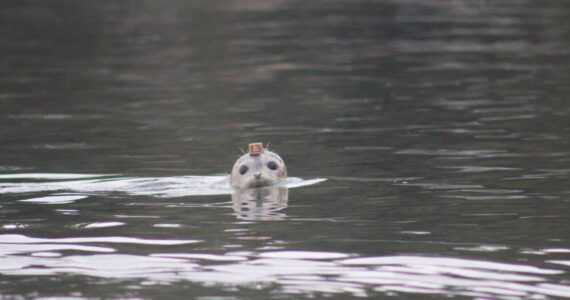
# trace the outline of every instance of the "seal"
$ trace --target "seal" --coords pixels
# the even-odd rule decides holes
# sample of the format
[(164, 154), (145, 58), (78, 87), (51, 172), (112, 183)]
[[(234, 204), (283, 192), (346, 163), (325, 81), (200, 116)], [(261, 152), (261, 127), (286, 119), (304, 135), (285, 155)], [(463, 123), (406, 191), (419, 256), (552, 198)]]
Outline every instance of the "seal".
[(249, 151), (238, 159), (233, 166), (230, 177), (230, 186), (236, 189), (244, 189), (269, 186), (276, 184), (287, 177), (287, 170), (283, 159), (277, 154), (268, 150), (264, 149), (262, 143), (252, 143), (248, 145)]

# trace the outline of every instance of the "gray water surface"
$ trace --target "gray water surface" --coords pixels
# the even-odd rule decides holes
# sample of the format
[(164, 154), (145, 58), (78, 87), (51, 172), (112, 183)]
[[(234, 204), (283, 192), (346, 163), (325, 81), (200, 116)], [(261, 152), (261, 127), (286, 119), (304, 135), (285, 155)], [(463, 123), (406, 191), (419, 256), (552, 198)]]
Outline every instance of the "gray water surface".
[[(283, 0), (261, 1), (65, 1), (9, 0), (0, 5), (0, 299), (26, 299), (60, 297), (67, 299), (181, 299), (218, 300), (257, 299), (438, 298), (449, 296), (477, 299), (570, 298), (570, 190), (568, 185), (570, 172), (570, 1), (295, 1)], [(292, 181), (279, 187), (237, 192), (216, 184), (229, 170), (248, 142), (264, 142), (285, 159)]]

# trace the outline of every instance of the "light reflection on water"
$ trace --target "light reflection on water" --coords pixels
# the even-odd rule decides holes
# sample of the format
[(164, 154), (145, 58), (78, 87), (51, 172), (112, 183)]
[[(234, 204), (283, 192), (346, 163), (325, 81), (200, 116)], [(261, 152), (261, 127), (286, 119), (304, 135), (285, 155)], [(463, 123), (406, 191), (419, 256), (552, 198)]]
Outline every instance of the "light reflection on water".
[[(56, 251), (73, 250), (83, 252), (114, 252), (112, 248), (86, 246), (73, 244), (79, 242), (138, 243), (142, 244), (155, 243), (166, 245), (193, 243), (198, 241), (154, 241), (117, 238), (98, 239), (94, 238), (76, 239), (33, 239), (20, 236), (1, 235), (0, 240), (2, 247), (0, 254), (0, 273), (4, 275), (42, 275), (71, 274), (110, 278), (137, 278), (164, 284), (173, 283), (185, 280), (210, 284), (246, 286), (278, 284), (283, 293), (303, 293), (349, 294), (356, 296), (367, 296), (370, 291), (434, 294), (448, 294), (507, 299), (511, 296), (527, 297), (540, 295), (547, 296), (570, 297), (570, 287), (548, 283), (547, 276), (564, 273), (556, 268), (541, 268), (517, 264), (497, 263), (467, 259), (417, 256), (396, 256), (362, 257), (336, 252), (287, 251), (259, 252), (236, 252), (219, 255), (204, 253), (154, 253), (147, 255), (109, 254), (87, 254), (62, 256)], [(569, 263), (554, 261), (554, 265)]]
[[(570, 265), (566, 260), (548, 260), (552, 266), (542, 268), (521, 264), (511, 264), (460, 258), (425, 256), (379, 256), (361, 257), (357, 254), (337, 252), (291, 251), (235, 251), (222, 254), (177, 252), (153, 253), (142, 255), (121, 253), (113, 244), (159, 245), (163, 247), (203, 243), (197, 239), (174, 240), (170, 239), (149, 239), (115, 236), (99, 237), (35, 238), (17, 234), (0, 234), (0, 275), (40, 276), (70, 274), (119, 279), (140, 279), (156, 284), (169, 285), (183, 280), (211, 285), (248, 287), (277, 285), (282, 292), (290, 294), (306, 294), (317, 293), (349, 295), (366, 298), (372, 291), (387, 293), (391, 292), (433, 295), (457, 295), (503, 299), (540, 296), (570, 297), (570, 286), (549, 283), (548, 277), (563, 274), (555, 265)], [(13, 194), (48, 192), (63, 190), (87, 193), (74, 195), (63, 194), (20, 200), (28, 203), (61, 205), (88, 198), (90, 193), (117, 192), (166, 198), (214, 194), (227, 194), (223, 176), (151, 178), (123, 178), (104, 175), (56, 174), (22, 174), (3, 174), (3, 180), (27, 179), (35, 182), (15, 183), (2, 183), (0, 192)], [(282, 221), (288, 218), (283, 210), (287, 208), (289, 188), (307, 186), (324, 181), (322, 179), (308, 180), (289, 178), (282, 186), (234, 191), (231, 195), (231, 205), (238, 220), (253, 221)], [(440, 190), (479, 191), (484, 186), (407, 183), (402, 184)], [(128, 225), (123, 222), (94, 222), (74, 225), (78, 229), (94, 229)], [(455, 247), (463, 251), (490, 252), (509, 250), (509, 247), (486, 245), (475, 247)], [(543, 249), (522, 252), (526, 254), (543, 255), (557, 253), (570, 253), (570, 249)], [(164, 204), (169, 207), (211, 207), (211, 204)], [(237, 237), (243, 240), (264, 240), (270, 238), (254, 235)], [(119, 218), (159, 218), (159, 216), (125, 216), (115, 215)], [(431, 234), (430, 232), (402, 231), (403, 234)], [(402, 180), (393, 178), (380, 181), (396, 182)], [(175, 223), (163, 228), (178, 228)], [(241, 230), (230, 230), (239, 236)], [(499, 191), (500, 194), (520, 191)], [(70, 214), (74, 210), (60, 210)], [(51, 180), (37, 183), (38, 179)], [(335, 180), (352, 180), (340, 177)], [(69, 250), (78, 254), (68, 255)], [(413, 182), (419, 178), (407, 178)], [(471, 169), (467, 168), (463, 171), (470, 173)], [(186, 188), (178, 187), (182, 182)]]
[[(569, 4), (563, 1), (502, 0), (492, 1), (372, 1), (221, 0), (217, 1), (91, 1), (1, 1), (0, 154), (0, 291), (15, 298), (66, 297), (75, 298), (261, 299), (369, 296), (436, 297), (459, 294), (470, 298), (519, 298), (569, 297), (569, 240), (570, 108), (567, 95), (570, 79)], [(270, 142), (285, 160), (293, 178), (283, 187), (236, 193), (221, 184), (223, 176), (208, 176), (228, 169), (239, 155), (238, 147), (254, 141)]]
[[(57, 205), (67, 204), (88, 198), (90, 194), (120, 192), (132, 195), (142, 195), (163, 198), (171, 198), (204, 195), (222, 195), (231, 194), (232, 207), (238, 219), (251, 220), (283, 220), (288, 216), (280, 211), (287, 207), (289, 188), (296, 188), (316, 184), (327, 180), (321, 178), (305, 180), (293, 177), (289, 177), (275, 186), (255, 189), (234, 190), (228, 185), (227, 176), (190, 176), (151, 178), (135, 178), (113, 177), (109, 175), (65, 174), (22, 174), (6, 174), (0, 175), (0, 179), (29, 179), (58, 180), (50, 182), (0, 183), (0, 194), (22, 194), (63, 191), (77, 192), (54, 193), (48, 196), (20, 199), (16, 201), (31, 203)], [(96, 222), (85, 224), (76, 224), (76, 228), (99, 228), (126, 225), (122, 222)], [(68, 181), (72, 179), (89, 178), (106, 177), (105, 179), (87, 179)], [(177, 207), (183, 207), (189, 205), (183, 204)]]

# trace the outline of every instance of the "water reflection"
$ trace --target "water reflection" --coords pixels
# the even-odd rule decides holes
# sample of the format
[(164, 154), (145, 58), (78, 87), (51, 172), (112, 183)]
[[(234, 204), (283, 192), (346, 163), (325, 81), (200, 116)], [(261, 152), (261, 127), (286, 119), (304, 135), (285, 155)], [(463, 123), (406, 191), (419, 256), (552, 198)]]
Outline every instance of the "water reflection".
[(232, 193), (232, 206), (235, 212), (235, 215), (240, 219), (253, 221), (258, 220), (271, 220), (273, 221), (286, 219), (287, 215), (281, 211), (287, 207), (288, 197), (288, 187), (268, 187), (265, 188), (237, 190)]
[[(553, 266), (568, 263), (567, 261), (552, 261), (553, 267), (542, 268), (521, 264), (512, 264), (448, 257), (412, 256), (401, 255), (364, 257), (340, 252), (308, 251), (231, 252), (218, 254), (195, 252), (164, 252), (147, 255), (110, 253), (115, 251), (111, 246), (103, 247), (76, 245), (69, 242), (74, 241), (79, 243), (103, 242), (103, 239), (36, 239), (22, 236), (0, 235), (0, 275), (32, 275), (39, 276), (69, 274), (108, 278), (139, 279), (164, 284), (186, 281), (237, 287), (244, 286), (268, 287), (273, 286), (286, 293), (308, 295), (315, 293), (347, 295), (362, 297), (371, 296), (378, 292), (390, 292), (500, 299), (529, 298), (549, 296), (560, 297), (570, 297), (570, 287), (549, 282), (549, 278), (564, 273)], [(112, 243), (137, 243), (142, 247), (151, 243), (161, 244), (165, 247), (195, 241), (134, 241), (130, 239), (107, 239)], [(64, 255), (68, 250), (73, 250), (80, 254)]]
[[(570, 175), (568, 83), (570, 1), (489, 1), (353, 0), (323, 1), (271, 0), (170, 1), (168, 5), (151, 1), (115, 1), (28, 0), (0, 2), (2, 61), (5, 76), (0, 76), (0, 172), (28, 174), (0, 174), (0, 233), (18, 233), (20, 238), (0, 235), (0, 289), (26, 299), (26, 292), (45, 290), (45, 296), (62, 296), (81, 290), (86, 298), (157, 298), (150, 291), (188, 298), (222, 298), (223, 286), (270, 286), (252, 299), (363, 296), (410, 293), (417, 297), (447, 295), (499, 299), (568, 297), (569, 180)], [(218, 184), (224, 176), (203, 176), (226, 170), (235, 159), (234, 146), (252, 138), (273, 141), (297, 175), (337, 179), (329, 184), (291, 191), (290, 197), (277, 191), (240, 195)], [(104, 236), (155, 240), (148, 245), (139, 240), (107, 240)], [(111, 278), (131, 278), (132, 284), (110, 284)], [(309, 185), (318, 182), (299, 179), (284, 186)], [(196, 243), (168, 245), (167, 241), (200, 240)], [(217, 284), (203, 296), (200, 288)], [(253, 289), (234, 297), (250, 297)]]

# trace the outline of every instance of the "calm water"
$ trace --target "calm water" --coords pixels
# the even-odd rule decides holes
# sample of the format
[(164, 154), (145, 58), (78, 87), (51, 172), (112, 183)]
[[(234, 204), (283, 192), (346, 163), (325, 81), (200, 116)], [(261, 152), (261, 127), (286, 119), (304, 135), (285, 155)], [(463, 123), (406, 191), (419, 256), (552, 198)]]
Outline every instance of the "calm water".
[[(570, 102), (570, 3), (565, 1), (261, 1), (6, 1), (0, 5), (0, 299), (64, 298), (69, 299), (188, 299), (211, 300), (382, 297), (437, 298), (444, 296), (503, 299), (570, 298)], [(258, 141), (266, 142), (286, 160), (291, 178), (287, 186), (237, 193), (215, 183), (228, 173), (242, 146)]]

